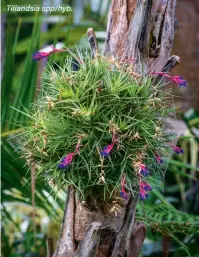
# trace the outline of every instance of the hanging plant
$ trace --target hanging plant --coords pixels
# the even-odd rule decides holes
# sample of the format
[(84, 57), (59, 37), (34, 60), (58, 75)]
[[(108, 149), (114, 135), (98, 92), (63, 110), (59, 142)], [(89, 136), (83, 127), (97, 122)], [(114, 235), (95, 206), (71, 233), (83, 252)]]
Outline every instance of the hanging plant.
[[(173, 150), (180, 154), (183, 150), (170, 144), (176, 135), (166, 131), (165, 119), (172, 110), (169, 106), (171, 92), (163, 82), (153, 83), (154, 74), (138, 75), (133, 71), (133, 60), (115, 60), (98, 55), (94, 60), (88, 54), (82, 55), (75, 58), (78, 62), (78, 70), (74, 71), (72, 59), (68, 58), (65, 63), (64, 67), (50, 67), (43, 74), (43, 89), (38, 99), (29, 110), (30, 121), (28, 126), (24, 128), (21, 138), (22, 151), (28, 163), (36, 163), (38, 176), (46, 180), (46, 176), (59, 187), (74, 185), (84, 201), (89, 196), (102, 202), (119, 197), (127, 200), (129, 195), (139, 192), (141, 200), (147, 199), (151, 190), (162, 183), (166, 166), (163, 160), (167, 155), (169, 149)], [(39, 60), (48, 56), (39, 54)], [(164, 72), (157, 75), (168, 77)], [(51, 53), (57, 52), (53, 49)]]

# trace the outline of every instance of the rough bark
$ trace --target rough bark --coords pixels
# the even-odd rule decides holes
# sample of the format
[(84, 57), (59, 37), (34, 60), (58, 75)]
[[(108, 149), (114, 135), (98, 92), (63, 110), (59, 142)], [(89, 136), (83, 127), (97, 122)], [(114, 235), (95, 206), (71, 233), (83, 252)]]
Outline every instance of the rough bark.
[(121, 57), (124, 59), (135, 59), (135, 72), (159, 71), (161, 70), (169, 58), (174, 38), (176, 23), (175, 14), (176, 0), (133, 0), (121, 1), (113, 0), (109, 15), (107, 31), (107, 36), (105, 48), (105, 55), (112, 55), (116, 57)]
[[(125, 60), (135, 59), (135, 72), (142, 73), (161, 71), (170, 71), (179, 61), (178, 57), (174, 56), (170, 57), (171, 47), (173, 42), (176, 24), (175, 13), (176, 0), (113, 0), (110, 10), (107, 29), (107, 36), (104, 54)], [(64, 256), (85, 257), (136, 257), (138, 256), (146, 234), (146, 229), (143, 224), (134, 222), (136, 207), (138, 196), (130, 196), (129, 200), (124, 205), (119, 216), (114, 217), (103, 210), (101, 207), (94, 204), (87, 206), (76, 198), (74, 204), (74, 195), (69, 193), (61, 231), (59, 240), (56, 252), (53, 257), (66, 257)], [(91, 48), (92, 58), (98, 54), (98, 50), (95, 36), (93, 30), (90, 28), (87, 32)], [(66, 208), (70, 208), (70, 220), (67, 215), (68, 209)], [(73, 201), (70, 206), (68, 202)], [(76, 242), (76, 247), (72, 242)], [(68, 233), (64, 233), (65, 229)]]
[(74, 253), (74, 222), (75, 202), (75, 194), (74, 189), (72, 186), (68, 188), (66, 201), (64, 213), (63, 220), (60, 232), (60, 234), (55, 253), (54, 253), (53, 257), (72, 257)]
[[(114, 246), (113, 251), (111, 257), (124, 256), (132, 256), (131, 253), (130, 251), (129, 253), (130, 245), (134, 250), (134, 246), (132, 245), (133, 241), (132, 242), (132, 237), (134, 230), (134, 222), (136, 206), (138, 200), (138, 196), (134, 197), (134, 198), (131, 196), (125, 209), (125, 214), (124, 221), (118, 234), (117, 235)], [(136, 239), (139, 241), (143, 242), (145, 237), (145, 232), (144, 234), (143, 232), (142, 237)], [(140, 249), (141, 248), (137, 249), (137, 250), (139, 254)], [(140, 246), (142, 245), (141, 243)], [(135, 257), (137, 256), (136, 254)]]
[(98, 248), (99, 248), (100, 240), (100, 229), (102, 225), (102, 223), (98, 222), (92, 222), (85, 234), (84, 238), (81, 241), (78, 247), (74, 256), (75, 257), (92, 257), (96, 256)]

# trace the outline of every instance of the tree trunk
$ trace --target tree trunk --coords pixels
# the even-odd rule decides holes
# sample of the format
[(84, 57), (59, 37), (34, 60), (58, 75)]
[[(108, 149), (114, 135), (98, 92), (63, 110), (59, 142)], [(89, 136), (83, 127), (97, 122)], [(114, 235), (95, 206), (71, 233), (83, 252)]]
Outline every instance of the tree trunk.
[(135, 59), (135, 71), (141, 73), (151, 71), (160, 71), (163, 67), (170, 56), (172, 46), (177, 22), (175, 18), (176, 0), (120, 0), (122, 1), (113, 0), (109, 16), (107, 30), (107, 36), (105, 48), (105, 55), (112, 55), (116, 57), (121, 57), (128, 60)]
[[(179, 58), (175, 56), (169, 58), (174, 37), (175, 29), (175, 14), (176, 0), (113, 0), (109, 14), (107, 30), (107, 38), (105, 44), (105, 50), (104, 54), (116, 58), (122, 58), (122, 60), (135, 59), (135, 72), (144, 74), (150, 71), (169, 71), (179, 62)], [(72, 187), (69, 187), (67, 195), (67, 199), (62, 226), (59, 239), (56, 250), (53, 257), (118, 257), (136, 257), (138, 256), (146, 234), (146, 229), (143, 224), (134, 222), (135, 213), (138, 196), (131, 196), (122, 209), (121, 214), (117, 217), (112, 216), (94, 204), (87, 206), (83, 203), (79, 201)], [(89, 41), (92, 49), (92, 56), (98, 53), (95, 39), (92, 35), (92, 30), (88, 30)]]

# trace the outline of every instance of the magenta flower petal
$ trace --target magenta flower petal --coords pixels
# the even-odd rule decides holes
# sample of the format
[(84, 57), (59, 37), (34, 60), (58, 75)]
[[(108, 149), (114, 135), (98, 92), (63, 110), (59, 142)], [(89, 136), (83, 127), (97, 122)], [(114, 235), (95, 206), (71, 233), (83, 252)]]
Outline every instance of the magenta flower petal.
[(184, 80), (182, 76), (174, 76), (170, 78), (172, 79), (171, 80), (175, 83), (177, 83), (180, 87), (184, 86), (185, 88), (187, 86), (187, 82)]
[(149, 171), (146, 165), (144, 164), (140, 164), (139, 173), (144, 176), (144, 177), (149, 176)]
[(139, 195), (141, 200), (144, 200), (148, 198), (149, 196), (149, 194), (144, 190), (140, 190), (140, 191)]
[(49, 51), (51, 52), (36, 52), (32, 55), (32, 59), (36, 61), (40, 61), (40, 60), (45, 58), (49, 56), (49, 55), (53, 53), (53, 51)]
[(148, 198), (149, 196), (149, 191), (152, 191), (152, 189), (150, 185), (146, 182), (143, 182), (141, 178), (140, 179), (140, 188), (139, 195), (141, 200), (144, 200)]
[(163, 162), (163, 161), (160, 157), (159, 155), (155, 154), (155, 156), (157, 163), (162, 164)]
[(47, 52), (44, 52), (40, 51), (36, 52), (32, 55), (32, 59), (38, 61), (47, 57), (53, 53), (58, 52), (63, 52), (66, 50), (59, 50), (55, 48), (52, 46), (51, 45), (52, 50)]
[(182, 153), (183, 155), (184, 151), (184, 150), (177, 146), (175, 146), (171, 145), (172, 149), (178, 154)]
[(104, 147), (102, 151), (100, 153), (101, 156), (104, 157), (108, 157), (108, 156), (113, 148), (114, 147), (114, 143), (113, 143), (109, 145)]
[(152, 191), (152, 190), (151, 186), (146, 182), (143, 182), (143, 189), (146, 191)]
[(75, 151), (66, 155), (61, 161), (59, 165), (58, 164), (58, 169), (64, 169), (69, 166), (70, 166), (71, 162), (72, 163), (74, 155), (77, 153), (80, 154), (80, 147), (81, 137), (80, 137), (77, 144), (76, 143)]
[(187, 85), (186, 79), (185, 81), (182, 76), (171, 76), (164, 72), (155, 72), (150, 74), (154, 75), (152, 74), (159, 75), (160, 75), (164, 77), (168, 78), (173, 82), (177, 84), (181, 87), (183, 86), (186, 87)]
[(69, 166), (70, 166), (71, 163), (73, 159), (74, 153), (73, 152), (68, 154), (67, 154), (61, 161), (59, 165), (58, 166), (59, 169), (64, 169)]

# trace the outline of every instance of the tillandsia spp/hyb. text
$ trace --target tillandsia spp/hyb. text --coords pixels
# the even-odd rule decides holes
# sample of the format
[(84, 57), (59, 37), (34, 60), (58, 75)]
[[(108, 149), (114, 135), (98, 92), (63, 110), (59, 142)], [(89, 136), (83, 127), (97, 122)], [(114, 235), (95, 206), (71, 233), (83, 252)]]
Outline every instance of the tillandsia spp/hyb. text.
[(69, 5), (65, 6), (58, 5), (56, 6), (43, 6), (43, 7), (36, 5), (32, 6), (34, 5), (21, 6), (15, 5), (7, 5), (7, 11), (18, 12), (26, 11), (29, 12), (37, 12), (41, 11), (47, 13), (56, 12), (60, 12), (62, 13), (67, 12), (71, 12), (72, 10), (72, 9)]

